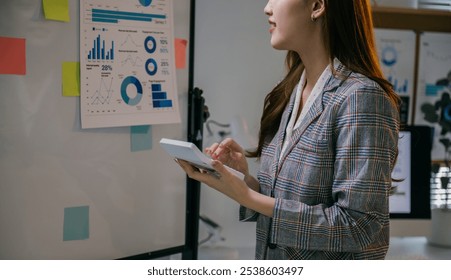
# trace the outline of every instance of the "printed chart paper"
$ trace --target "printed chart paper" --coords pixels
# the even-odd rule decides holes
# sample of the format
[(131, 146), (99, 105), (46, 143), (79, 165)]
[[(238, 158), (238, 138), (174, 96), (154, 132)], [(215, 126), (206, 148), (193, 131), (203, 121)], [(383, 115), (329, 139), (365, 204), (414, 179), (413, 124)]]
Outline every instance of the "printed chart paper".
[(384, 74), (387, 79), (392, 85), (401, 98), (403, 102), (401, 109), (401, 123), (406, 124), (411, 124), (412, 121), (414, 83), (415, 55), (416, 35), (413, 31), (383, 29), (375, 29), (375, 34), (377, 49), (381, 67)]
[(451, 40), (451, 34), (443, 33), (430, 33), (426, 32), (421, 35), (420, 40), (419, 68), (415, 118), (415, 124), (431, 126), (434, 128), (434, 134), (432, 152), (431, 154), (432, 160), (444, 160), (446, 156), (449, 159), (451, 135)]
[(173, 12), (171, 0), (82, 0), (80, 8), (80, 68), (81, 89), (80, 96), (82, 128), (147, 125), (155, 124), (176, 123), (180, 122), (176, 81), (175, 58), (173, 28)]

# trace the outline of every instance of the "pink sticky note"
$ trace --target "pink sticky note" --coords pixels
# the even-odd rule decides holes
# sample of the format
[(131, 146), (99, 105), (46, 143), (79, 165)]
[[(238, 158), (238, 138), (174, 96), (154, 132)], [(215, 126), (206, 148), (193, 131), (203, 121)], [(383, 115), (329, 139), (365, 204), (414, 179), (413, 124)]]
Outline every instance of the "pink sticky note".
[(186, 66), (186, 54), (187, 40), (179, 38), (175, 38), (175, 50), (176, 64), (176, 68), (179, 69), (184, 69)]
[(26, 50), (25, 39), (20, 38), (0, 37), (0, 74), (7, 74), (26, 75)]

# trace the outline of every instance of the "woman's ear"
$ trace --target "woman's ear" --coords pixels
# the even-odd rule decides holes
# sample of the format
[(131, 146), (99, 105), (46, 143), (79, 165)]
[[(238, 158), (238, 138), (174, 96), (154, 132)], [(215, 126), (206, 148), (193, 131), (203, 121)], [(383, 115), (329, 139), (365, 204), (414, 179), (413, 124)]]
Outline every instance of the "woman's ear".
[(312, 12), (311, 16), (312, 20), (319, 18), (323, 16), (325, 12), (325, 5), (324, 0), (313, 0), (311, 5), (312, 9)]

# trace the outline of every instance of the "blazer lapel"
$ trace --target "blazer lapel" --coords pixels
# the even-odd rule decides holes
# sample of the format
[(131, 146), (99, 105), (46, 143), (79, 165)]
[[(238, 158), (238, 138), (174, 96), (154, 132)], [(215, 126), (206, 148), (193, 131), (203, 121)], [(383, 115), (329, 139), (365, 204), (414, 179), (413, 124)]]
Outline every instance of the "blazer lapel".
[[(348, 78), (351, 73), (344, 65), (339, 62), (335, 64), (336, 74), (331, 76), (326, 83), (323, 90), (314, 102), (305, 116), (305, 119), (301, 123), (300, 127), (294, 131), (290, 140), (288, 144), (288, 147), (279, 162), (278, 167), (279, 171), (286, 157), (291, 151), (298, 142), (300, 138), (315, 119), (317, 119), (322, 113), (324, 109), (324, 105), (327, 104), (328, 98), (326, 93), (333, 91), (337, 88)], [(284, 124), (283, 136), (285, 136), (285, 129), (292, 111), (294, 103), (294, 97), (290, 102), (291, 107), (290, 108), (287, 120)], [(281, 142), (279, 142), (279, 146), (283, 146), (283, 137), (281, 137)], [(281, 148), (278, 148), (278, 159), (280, 156)]]
[[(290, 119), (294, 106), (295, 101), (295, 97), (298, 85), (294, 89), (291, 95), (290, 100), (287, 106), (287, 108), (284, 112), (282, 116), (280, 124), (279, 129), (275, 137), (275, 143), (276, 149), (271, 170), (274, 176), (273, 178), (275, 179), (281, 165), (281, 161), (279, 161), (281, 154), (286, 132), (286, 128)], [(275, 183), (273, 180), (273, 187)]]
[(310, 124), (318, 117), (320, 116), (323, 111), (323, 96), (324, 92), (322, 92), (314, 102), (305, 116), (305, 119), (301, 121), (300, 127), (293, 131), (292, 137), (289, 140), (288, 146), (285, 152), (282, 156), (282, 158), (279, 164), (279, 170), (282, 164), (286, 157), (291, 151), (297, 143), (302, 135)]

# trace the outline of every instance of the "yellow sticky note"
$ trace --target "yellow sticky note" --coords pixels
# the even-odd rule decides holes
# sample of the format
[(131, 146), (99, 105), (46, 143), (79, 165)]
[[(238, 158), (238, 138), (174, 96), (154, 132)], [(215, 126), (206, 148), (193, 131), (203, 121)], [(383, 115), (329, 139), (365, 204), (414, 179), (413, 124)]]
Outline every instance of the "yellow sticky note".
[(62, 86), (63, 96), (80, 96), (80, 63), (78, 62), (63, 62), (62, 67)]
[(68, 0), (42, 0), (44, 12), (44, 15), (47, 20), (52, 20), (68, 22), (70, 21), (69, 10), (69, 4)]

